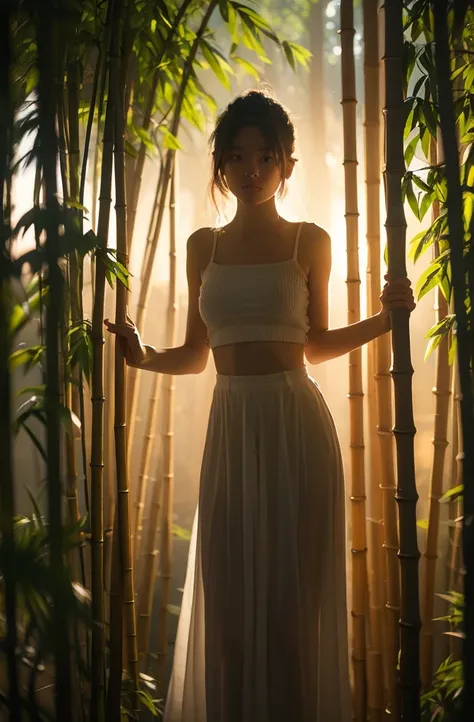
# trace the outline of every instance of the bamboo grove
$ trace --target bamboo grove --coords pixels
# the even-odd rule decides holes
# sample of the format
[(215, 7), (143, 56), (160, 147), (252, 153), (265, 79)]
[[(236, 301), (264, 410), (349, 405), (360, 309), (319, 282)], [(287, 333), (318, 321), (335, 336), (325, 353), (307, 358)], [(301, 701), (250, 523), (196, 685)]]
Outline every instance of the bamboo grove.
[[(120, 349), (104, 343), (103, 324), (105, 313), (126, 319), (130, 282), (129, 265), (146, 155), (161, 158), (149, 235), (149, 243), (140, 276), (138, 315), (143, 323), (156, 253), (166, 208), (170, 217), (170, 283), (167, 339), (172, 343), (176, 333), (175, 175), (179, 128), (184, 123), (203, 132), (217, 105), (203, 83), (212, 74), (227, 88), (249, 71), (256, 76), (267, 59), (264, 38), (277, 46), (291, 63), (304, 65), (310, 56), (304, 48), (279, 37), (253, 7), (235, 2), (127, 2), (123, 0), (79, 3), (50, 0), (44, 3), (14, 2), (3, 5), (2, 124), (3, 275), (2, 280), (2, 402), (11, 397), (10, 372), (38, 368), (45, 384), (32, 389), (10, 429), (7, 415), (2, 451), (7, 478), (2, 487), (2, 590), (7, 618), (8, 683), (0, 698), (14, 718), (48, 719), (55, 709), (56, 719), (116, 719), (148, 709), (157, 715), (160, 708), (150, 670), (163, 687), (168, 607), (165, 597), (160, 604), (159, 665), (151, 670), (148, 655), (149, 629), (140, 622), (151, 617), (157, 571), (146, 575), (146, 561), (160, 544), (162, 578), (171, 584), (173, 481), (172, 419), (173, 415), (173, 379), (158, 382), (154, 399), (155, 412), (162, 400), (166, 424), (163, 471), (155, 486), (158, 513), (148, 535), (142, 535), (143, 521), (131, 503), (128, 452), (133, 440), (135, 379), (129, 379), (128, 410), (125, 365)], [(10, 463), (12, 438), (21, 429), (26, 432), (46, 465), (48, 507), (44, 513), (32, 496), (33, 517), (15, 517), (13, 474)], [(36, 174), (32, 208), (11, 228), (10, 217), (16, 183), (30, 167)], [(39, 320), (39, 345), (22, 349), (15, 337), (33, 319)], [(37, 692), (39, 669), (55, 682), (55, 695)], [(21, 255), (17, 250), (32, 230), (37, 247)], [(32, 591), (26, 583), (32, 568), (45, 579)], [(144, 439), (143, 477), (147, 476), (151, 437)], [(19, 644), (31, 651), (24, 665), (14, 657)], [(218, 13), (225, 49), (221, 50), (213, 26)], [(137, 510), (143, 509), (146, 488), (133, 495)], [(25, 157), (18, 157), (18, 146), (28, 138), (33, 140)], [(19, 555), (25, 577), (14, 578)], [(90, 212), (83, 204), (92, 187)], [(115, 239), (109, 232), (115, 214)]]
[[(136, 417), (141, 374), (126, 367), (120, 349), (103, 336), (104, 316), (125, 320), (132, 306), (139, 330), (145, 326), (158, 248), (169, 243), (168, 298), (162, 345), (175, 344), (178, 330), (176, 209), (179, 204), (180, 155), (190, 128), (204, 133), (218, 106), (210, 90), (217, 81), (232, 93), (254, 81), (278, 51), (291, 68), (309, 65), (310, 54), (302, 45), (279, 36), (259, 12), (259, 3), (131, 0), (4, 0), (0, 8), (0, 183), (2, 207), (0, 278), (0, 449), (2, 468), (0, 484), (0, 711), (13, 720), (115, 721), (161, 713), (166, 686), (173, 536), (186, 533), (173, 524), (175, 453), (173, 442), (174, 378), (153, 376), (143, 437)], [(359, 84), (354, 44), (358, 3), (340, 0), (341, 83), (341, 138), (345, 192), (348, 323), (361, 318), (361, 208), (366, 218), (366, 302), (368, 313), (377, 312), (383, 274), (390, 280), (407, 276), (407, 260), (420, 269), (417, 296), (433, 295), (434, 325), (427, 332), (427, 355), (436, 354), (433, 440), (428, 519), (417, 519), (411, 353), (408, 314), (394, 310), (391, 333), (348, 358), (350, 532), (351, 536), (350, 608), (355, 722), (465, 720), (474, 706), (474, 543), (471, 519), (474, 513), (472, 292), (474, 288), (474, 132), (472, 63), (474, 12), (471, 2), (368, 0), (362, 2), (363, 73)], [(41, 460), (46, 507), (31, 493), (31, 515), (17, 515), (13, 446), (19, 433), (25, 434)], [(145, 162), (150, 155), (158, 165), (144, 256), (134, 277), (129, 271), (143, 199)], [(442, 596), (450, 634), (441, 663), (436, 648), (435, 597)], [(14, 199), (26, 172), (33, 176), (31, 208), (17, 220)], [(20, 406), (13, 396), (13, 376), (34, 371), (40, 383), (20, 389)], [(149, 653), (157, 576), (159, 584), (156, 656)], [(449, 549), (445, 555), (440, 548), (442, 505), (449, 511)], [(413, 239), (406, 235), (409, 213), (423, 226)], [(24, 345), (22, 332), (35, 326), (36, 343)], [(307, 0), (308, 17), (323, 17), (324, 1), (318, 14)], [(362, 129), (356, 109), (363, 96)], [(132, 448), (138, 453), (138, 463), (130, 463)], [(159, 444), (158, 464), (151, 450)], [(365, 192), (359, 185), (361, 163)]]

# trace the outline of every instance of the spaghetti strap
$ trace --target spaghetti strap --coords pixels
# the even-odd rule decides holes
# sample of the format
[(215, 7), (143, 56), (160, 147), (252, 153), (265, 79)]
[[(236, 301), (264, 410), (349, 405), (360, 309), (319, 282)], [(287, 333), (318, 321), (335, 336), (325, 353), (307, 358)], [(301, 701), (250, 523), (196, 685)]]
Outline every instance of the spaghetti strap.
[(301, 233), (304, 223), (304, 221), (298, 225), (295, 242), (294, 248), (293, 259), (297, 261), (297, 258), (299, 243)]
[(213, 245), (211, 257), (209, 263), (213, 263), (214, 261), (216, 251), (217, 247), (217, 242), (219, 234), (219, 229), (214, 229), (213, 234)]

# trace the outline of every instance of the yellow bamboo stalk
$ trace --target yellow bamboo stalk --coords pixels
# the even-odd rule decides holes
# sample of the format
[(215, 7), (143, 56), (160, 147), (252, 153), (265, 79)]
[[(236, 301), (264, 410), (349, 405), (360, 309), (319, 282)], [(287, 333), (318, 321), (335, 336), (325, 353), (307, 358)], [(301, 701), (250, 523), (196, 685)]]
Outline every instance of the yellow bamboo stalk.
[[(367, 561), (365, 514), (365, 457), (363, 429), (362, 353), (360, 348), (349, 353), (349, 393), (351, 468), (352, 490), (351, 496), (352, 508), (352, 614), (353, 625), (352, 655), (354, 678), (354, 710), (356, 722), (365, 722), (367, 713), (366, 684), (366, 625), (367, 597), (366, 593)], [(353, 41), (355, 33), (352, 0), (341, 0), (342, 94), (344, 149), (345, 203), (347, 261), (348, 324), (360, 321), (360, 283), (358, 249), (357, 149), (356, 140), (356, 103), (355, 70)]]
[[(90, 714), (92, 722), (101, 722), (105, 708), (105, 678), (104, 674), (106, 643), (105, 631), (104, 562), (104, 378), (104, 331), (103, 326), (106, 291), (106, 268), (102, 259), (95, 264), (95, 289), (92, 319), (93, 362), (91, 399), (92, 405), (91, 444), (91, 565), (92, 609), (94, 625), (92, 631), (92, 664), (91, 705)], [(110, 103), (107, 108), (104, 129), (97, 234), (102, 243), (101, 252), (107, 251), (110, 218), (113, 162), (113, 107)]]
[[(463, 455), (460, 409), (460, 389), (457, 363), (453, 364), (453, 415), (452, 419), (453, 427), (453, 436), (456, 442), (453, 446), (452, 466), (451, 475), (451, 488), (455, 487), (463, 483), (462, 463)], [(449, 589), (460, 590), (461, 584), (460, 579), (462, 564), (462, 547), (461, 543), (462, 535), (462, 526), (460, 522), (456, 522), (454, 527), (450, 560)], [(459, 498), (451, 503), (450, 515), (453, 522), (462, 515), (462, 503)]]
[[(399, 683), (401, 718), (419, 720), (420, 714), (419, 633), (420, 629), (418, 568), (419, 554), (417, 541), (416, 508), (418, 497), (415, 475), (414, 444), (415, 429), (413, 416), (412, 383), (413, 370), (411, 360), (409, 325), (409, 312), (401, 308), (391, 311), (393, 358), (392, 372), (395, 400), (395, 424), (394, 429), (397, 453), (397, 499), (400, 522), (400, 561), (401, 583), (400, 634), (401, 645)], [(403, 147), (405, 116), (402, 79), (403, 75), (403, 0), (384, 0), (384, 48), (385, 100), (384, 104), (385, 126), (385, 164), (384, 175), (387, 213), (386, 222), (388, 261), (388, 276), (390, 280), (406, 278), (406, 222), (401, 193), (401, 184), (405, 169)]]
[[(127, 669), (134, 684), (138, 689), (138, 660), (135, 615), (135, 604), (132, 551), (130, 537), (130, 514), (127, 457), (126, 394), (126, 370), (125, 361), (117, 338), (115, 345), (115, 365), (114, 425), (116, 466), (117, 509), (117, 539), (119, 547), (120, 581), (120, 601), (123, 605), (127, 647)], [(111, 87), (114, 93), (114, 157), (117, 241), (117, 258), (126, 268), (128, 262), (124, 146), (124, 100), (121, 93), (118, 68), (118, 58), (114, 52), (119, 48), (115, 48), (110, 58), (110, 69)], [(118, 324), (126, 324), (127, 310), (127, 290), (121, 282), (116, 283), (116, 310), (115, 319)], [(120, 18), (123, 3), (117, 1), (116, 18)], [(115, 634), (122, 633), (122, 628), (114, 630)]]
[(137, 563), (140, 557), (140, 549), (143, 531), (143, 514), (148, 488), (150, 461), (152, 456), (153, 442), (156, 435), (156, 430), (158, 410), (158, 403), (161, 393), (163, 377), (161, 374), (154, 374), (148, 407), (145, 433), (143, 443), (138, 481), (133, 530), (134, 558)]
[(144, 539), (140, 559), (140, 582), (138, 598), (138, 648), (140, 660), (147, 654), (150, 631), (154, 592), (157, 573), (159, 550), (156, 545), (159, 529), (160, 513), (161, 507), (162, 475), (160, 467), (156, 479), (151, 479), (152, 485), (152, 496), (149, 507), (150, 511)]
[[(385, 563), (383, 549), (383, 502), (381, 484), (380, 450), (377, 437), (377, 407), (375, 386), (376, 348), (377, 341), (370, 343), (367, 350), (367, 390), (369, 441), (370, 489), (369, 552), (369, 569), (368, 578), (369, 586), (370, 642), (367, 654), (368, 666), (368, 703), (371, 721), (383, 720), (385, 704), (383, 671), (389, 660), (383, 658), (382, 638), (384, 625), (385, 603)], [(367, 312), (369, 316), (375, 314), (381, 305), (379, 300), (381, 281), (380, 254), (380, 184), (381, 174), (380, 139), (380, 122), (378, 0), (363, 0), (364, 53), (364, 123), (367, 235)]]
[[(422, 611), (421, 658), (421, 674), (422, 684), (425, 690), (431, 689), (433, 670), (433, 627), (434, 601), (438, 552), (438, 541), (440, 517), (440, 509), (439, 500), (443, 493), (444, 470), (446, 451), (448, 444), (447, 434), (450, 399), (450, 381), (451, 371), (449, 360), (448, 338), (444, 336), (436, 350), (436, 378), (433, 393), (435, 397), (435, 408), (433, 446), (433, 458), (430, 479), (428, 530), (424, 555), (425, 567), (425, 584)], [(435, 300), (436, 322), (442, 321), (448, 314), (448, 304), (439, 287), (435, 288)], [(435, 165), (437, 161), (436, 143), (432, 142), (430, 164)], [(439, 201), (433, 203), (432, 222), (439, 216)], [(439, 243), (434, 243), (434, 256), (439, 255)]]
[[(160, 605), (158, 621), (158, 637), (157, 682), (160, 693), (164, 695), (164, 672), (168, 647), (167, 632), (168, 609), (172, 572), (172, 537), (174, 482), (174, 403), (175, 377), (171, 375), (164, 375), (163, 380), (163, 471), (160, 540), (160, 558), (161, 590)], [(176, 160), (175, 158), (170, 187), (170, 244), (169, 253), (170, 275), (166, 334), (168, 347), (176, 346), (177, 326), (176, 258)]]

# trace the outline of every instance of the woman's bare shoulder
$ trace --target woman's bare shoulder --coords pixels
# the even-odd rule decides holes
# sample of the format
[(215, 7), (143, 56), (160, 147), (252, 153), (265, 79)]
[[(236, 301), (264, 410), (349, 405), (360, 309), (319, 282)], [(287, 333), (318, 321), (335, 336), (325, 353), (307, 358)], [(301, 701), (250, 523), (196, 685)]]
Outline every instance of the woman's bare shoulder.
[(209, 227), (204, 227), (196, 230), (189, 237), (187, 243), (187, 252), (189, 261), (195, 263), (197, 267), (202, 268), (206, 266), (211, 257), (214, 239), (215, 228)]

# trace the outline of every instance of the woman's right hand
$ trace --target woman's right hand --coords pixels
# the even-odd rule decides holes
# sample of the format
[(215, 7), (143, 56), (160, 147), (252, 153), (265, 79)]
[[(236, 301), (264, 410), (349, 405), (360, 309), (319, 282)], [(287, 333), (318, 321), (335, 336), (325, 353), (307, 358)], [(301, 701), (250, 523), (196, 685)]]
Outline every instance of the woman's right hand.
[(116, 335), (118, 339), (121, 350), (128, 366), (136, 367), (140, 367), (146, 356), (146, 351), (139, 334), (138, 330), (133, 322), (127, 314), (127, 322), (123, 324), (117, 324), (105, 319), (104, 323), (108, 331)]

